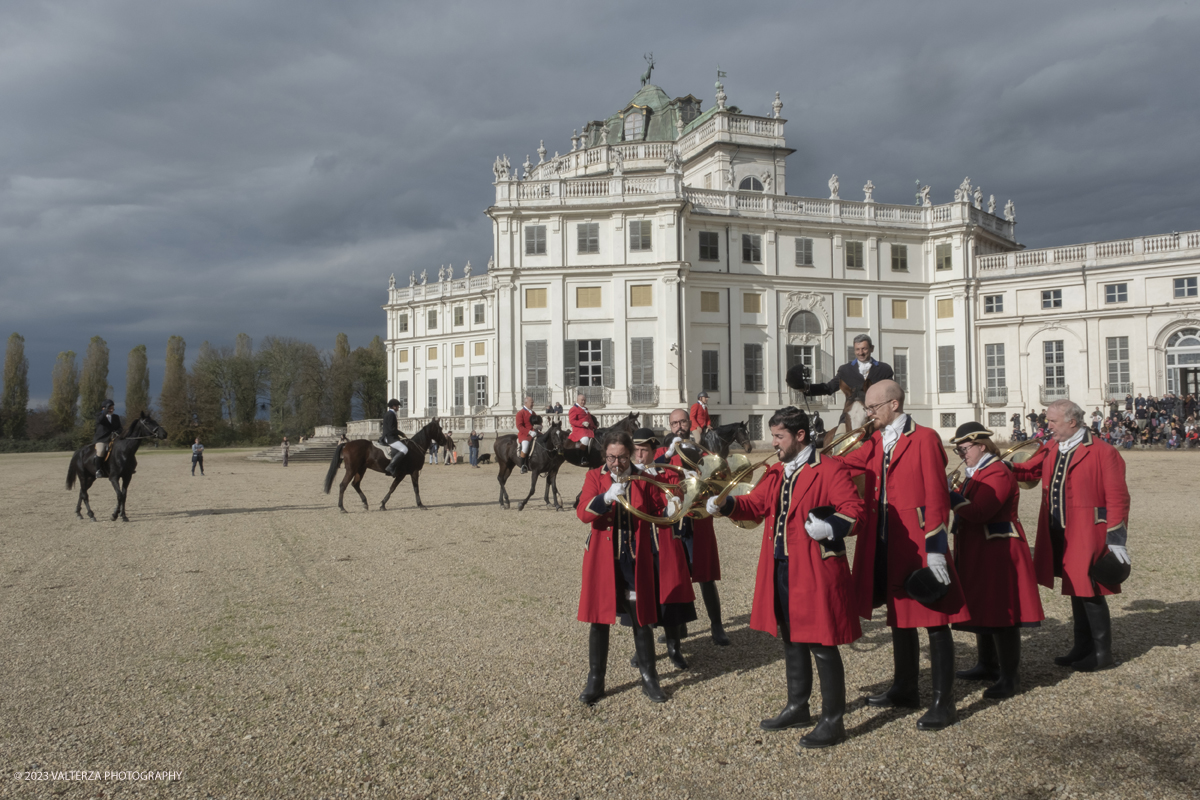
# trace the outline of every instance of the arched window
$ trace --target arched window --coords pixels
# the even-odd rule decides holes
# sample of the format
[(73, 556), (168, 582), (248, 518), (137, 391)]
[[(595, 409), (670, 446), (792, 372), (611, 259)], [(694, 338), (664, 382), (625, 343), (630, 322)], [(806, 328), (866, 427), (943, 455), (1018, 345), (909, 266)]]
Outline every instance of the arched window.
[(814, 313), (802, 310), (795, 314), (790, 320), (788, 324), (788, 333), (793, 334), (804, 334), (819, 335), (822, 333), (820, 321)]
[(635, 109), (626, 112), (624, 120), (624, 141), (639, 141), (643, 139), (645, 127), (645, 119), (644, 112), (640, 109)]
[(760, 192), (764, 189), (762, 182), (758, 179), (752, 176), (748, 176), (739, 183), (739, 190), (746, 191), (756, 191)]
[(1180, 369), (1200, 369), (1200, 330), (1193, 328), (1187, 328), (1176, 332), (1169, 337), (1167, 344), (1166, 362), (1167, 366), (1167, 390), (1180, 395), (1185, 389), (1180, 379)]

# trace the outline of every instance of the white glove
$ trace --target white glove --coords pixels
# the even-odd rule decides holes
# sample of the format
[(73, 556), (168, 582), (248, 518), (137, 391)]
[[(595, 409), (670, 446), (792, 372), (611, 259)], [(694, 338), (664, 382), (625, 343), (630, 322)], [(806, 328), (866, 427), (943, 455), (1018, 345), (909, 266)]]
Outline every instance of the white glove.
[(721, 514), (720, 510), (721, 506), (716, 497), (709, 497), (706, 502), (706, 511), (713, 516), (720, 516)]
[(683, 473), (686, 478), (698, 478), (698, 472), (691, 470), (685, 469)]
[(679, 510), (681, 508), (682, 502), (680, 498), (674, 495), (668, 498), (666, 506), (666, 516), (673, 517)]
[(1120, 562), (1127, 565), (1131, 565), (1131, 560), (1125, 546), (1117, 545), (1108, 545), (1109, 550), (1113, 553)]
[(590, 422), (586, 421), (585, 421), (583, 423), (582, 421), (582, 426), (586, 428), (590, 427)]
[(805, 529), (809, 536), (816, 541), (834, 538), (834, 531), (831, 525), (827, 521), (818, 519), (811, 512), (804, 524)]
[(672, 441), (669, 446), (665, 452), (665, 455), (668, 459), (674, 456), (677, 445), (682, 442), (681, 437), (675, 437)]
[(604, 498), (605, 502), (609, 504), (616, 502), (617, 497), (624, 495), (627, 492), (628, 482), (614, 482), (605, 493)]
[(944, 585), (950, 585), (951, 581), (949, 573), (946, 564), (946, 558), (943, 554), (935, 553), (928, 553), (927, 558), (928, 566), (932, 571), (937, 580)]

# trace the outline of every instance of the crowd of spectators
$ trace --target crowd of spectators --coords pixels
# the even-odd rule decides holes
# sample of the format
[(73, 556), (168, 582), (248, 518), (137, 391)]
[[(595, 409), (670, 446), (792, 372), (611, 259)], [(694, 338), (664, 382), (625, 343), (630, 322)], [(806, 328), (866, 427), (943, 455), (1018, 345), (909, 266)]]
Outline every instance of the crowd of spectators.
[[(1088, 420), (1094, 434), (1114, 446), (1124, 449), (1140, 448), (1191, 449), (1200, 446), (1200, 423), (1197, 419), (1197, 401), (1193, 395), (1177, 396), (1171, 392), (1161, 397), (1126, 396), (1123, 402), (1116, 399), (1111, 400), (1105, 409), (1095, 407)], [(1045, 410), (1032, 412), (1023, 419), (1019, 414), (1013, 414), (1011, 420), (1013, 427), (1011, 434), (1013, 441), (1024, 441), (1031, 437), (1043, 440), (1049, 436), (1046, 424)], [(1028, 420), (1029, 432), (1024, 431), (1024, 420)]]

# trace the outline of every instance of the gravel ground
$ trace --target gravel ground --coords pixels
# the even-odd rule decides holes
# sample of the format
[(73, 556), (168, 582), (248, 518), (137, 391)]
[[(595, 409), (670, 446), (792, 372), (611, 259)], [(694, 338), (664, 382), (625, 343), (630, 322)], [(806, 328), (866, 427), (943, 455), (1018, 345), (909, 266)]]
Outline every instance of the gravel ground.
[[(782, 652), (777, 640), (747, 628), (760, 533), (718, 522), (725, 579), (720, 585), (733, 647), (714, 648), (703, 620), (683, 646), (693, 669), (677, 673), (659, 645), (659, 667), (670, 702), (655, 707), (640, 694), (628, 630), (614, 629), (607, 697), (592, 709), (576, 701), (586, 676), (586, 625), (575, 621), (584, 528), (569, 511), (555, 514), (538, 501), (523, 512), (498, 510), (494, 467), (426, 467), (421, 487), (429, 510), (416, 512), (407, 480), (392, 499), (390, 512), (336, 512), (336, 497), (320, 493), (324, 466), (247, 463), (244, 452), (207, 451), (207, 477), (190, 477), (187, 453), (144, 452), (128, 505), (130, 524), (108, 522), (112, 490), (94, 489), (100, 523), (76, 521), (62, 455), (0, 456), (0, 528), (5, 543), (0, 561), (0, 677), (0, 796), (643, 798), (1196, 797), (1200, 706), (1200, 560), (1193, 521), (1200, 463), (1194, 454), (1127, 452), (1133, 503), (1131, 546), (1135, 570), (1125, 593), (1111, 600), (1118, 669), (1097, 675), (1076, 675), (1050, 662), (1070, 645), (1069, 603), (1057, 593), (1041, 592), (1049, 619), (1024, 639), (1024, 693), (1000, 704), (981, 699), (982, 684), (956, 684), (961, 723), (939, 734), (916, 731), (917, 712), (867, 709), (864, 695), (884, 689), (891, 675), (890, 635), (881, 621), (867, 622), (862, 640), (844, 649), (850, 741), (829, 751), (799, 752), (800, 731), (765, 734), (757, 725), (785, 702)], [(569, 500), (581, 486), (583, 471), (565, 466), (560, 483)], [(973, 636), (957, 634), (959, 668), (973, 664)], [(384, 488), (383, 477), (371, 472), (363, 487), (376, 508)], [(1037, 495), (1026, 491), (1022, 517), (1032, 534)], [(929, 699), (928, 657), (922, 663), (922, 692)], [(173, 781), (145, 772), (179, 772)]]

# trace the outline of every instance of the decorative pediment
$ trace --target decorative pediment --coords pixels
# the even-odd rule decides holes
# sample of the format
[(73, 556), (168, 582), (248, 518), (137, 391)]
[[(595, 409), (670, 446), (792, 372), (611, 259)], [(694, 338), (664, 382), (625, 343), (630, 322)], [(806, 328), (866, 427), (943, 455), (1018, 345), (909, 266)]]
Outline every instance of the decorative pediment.
[(792, 292), (787, 295), (787, 303), (783, 315), (785, 321), (798, 311), (803, 310), (811, 311), (820, 318), (824, 330), (829, 331), (832, 325), (831, 317), (826, 305), (825, 295), (813, 292)]

